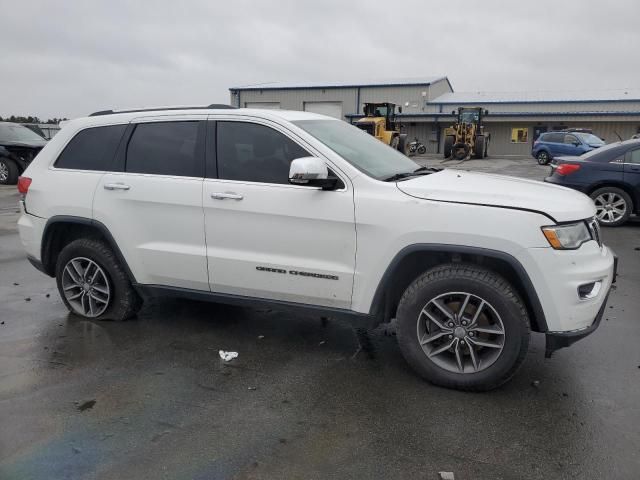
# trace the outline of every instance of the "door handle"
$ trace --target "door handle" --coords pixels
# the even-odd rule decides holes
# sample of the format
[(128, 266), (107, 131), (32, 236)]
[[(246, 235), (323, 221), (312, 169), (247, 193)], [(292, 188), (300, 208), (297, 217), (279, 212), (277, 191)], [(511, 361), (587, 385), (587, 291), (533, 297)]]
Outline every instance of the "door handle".
[(243, 199), (243, 195), (235, 193), (236, 192), (215, 192), (210, 194), (212, 199), (220, 200), (229, 199), (237, 200), (241, 200)]
[(109, 184), (104, 184), (104, 189), (107, 190), (125, 190), (125, 191), (130, 189), (130, 186), (122, 183), (107, 183)]

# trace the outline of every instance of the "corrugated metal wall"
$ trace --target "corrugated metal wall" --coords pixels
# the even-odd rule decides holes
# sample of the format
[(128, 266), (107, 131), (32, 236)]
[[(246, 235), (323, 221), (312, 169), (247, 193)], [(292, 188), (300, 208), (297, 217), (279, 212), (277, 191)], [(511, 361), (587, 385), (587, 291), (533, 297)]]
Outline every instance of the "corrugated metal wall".
[(481, 106), (487, 109), (492, 113), (510, 113), (533, 112), (565, 113), (570, 112), (640, 112), (640, 102), (636, 101), (628, 102), (544, 102), (485, 104), (482, 105), (478, 104), (469, 105), (461, 104), (446, 104), (430, 103), (425, 110), (428, 113), (448, 112), (455, 110), (459, 107), (476, 107)]

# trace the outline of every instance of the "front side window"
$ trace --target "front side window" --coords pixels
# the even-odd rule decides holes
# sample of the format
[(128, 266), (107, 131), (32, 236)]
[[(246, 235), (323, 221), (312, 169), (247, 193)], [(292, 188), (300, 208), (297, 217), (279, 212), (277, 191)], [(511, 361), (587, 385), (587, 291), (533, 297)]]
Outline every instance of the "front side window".
[(573, 135), (566, 134), (564, 138), (564, 142), (565, 144), (569, 144), (580, 143), (577, 138)]
[(110, 171), (113, 167), (113, 160), (119, 143), (126, 128), (126, 125), (113, 125), (111, 126), (95, 127), (82, 130), (69, 142), (54, 164), (55, 168), (100, 171)]
[(257, 124), (245, 122), (219, 121), (217, 125), (217, 148), (218, 178), (223, 179), (243, 181), (282, 184), (289, 184), (289, 170), (291, 161), (297, 158), (311, 156), (308, 152), (284, 135), (269, 127)]
[(640, 164), (640, 149), (637, 149), (630, 152), (630, 162), (636, 164)]
[(199, 121), (176, 121), (174, 122), (158, 122), (137, 124), (128, 145), (126, 156), (126, 172), (176, 176), (203, 177), (203, 156), (198, 147), (198, 141)]

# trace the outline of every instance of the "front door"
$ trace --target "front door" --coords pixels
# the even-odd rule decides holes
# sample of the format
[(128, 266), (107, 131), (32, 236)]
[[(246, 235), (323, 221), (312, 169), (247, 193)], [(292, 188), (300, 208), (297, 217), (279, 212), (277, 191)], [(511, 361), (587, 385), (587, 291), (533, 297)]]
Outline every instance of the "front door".
[(202, 205), (202, 191), (204, 172), (204, 142), (206, 121), (195, 118), (183, 117), (169, 121), (165, 117), (160, 121), (145, 121), (133, 125), (131, 136), (124, 142), (119, 155), (121, 163), (120, 171), (105, 173), (97, 187), (94, 200), (94, 218), (104, 224), (114, 237), (138, 283), (161, 285), (209, 291)]
[(210, 286), (212, 291), (220, 293), (342, 308), (350, 307), (355, 263), (355, 246), (356, 238), (352, 187), (346, 176), (340, 180), (344, 183), (335, 191), (324, 191), (318, 188), (288, 184), (289, 165), (293, 159), (312, 155), (290, 134), (276, 124), (226, 120), (210, 123), (208, 128), (207, 177), (204, 182), (203, 199)]

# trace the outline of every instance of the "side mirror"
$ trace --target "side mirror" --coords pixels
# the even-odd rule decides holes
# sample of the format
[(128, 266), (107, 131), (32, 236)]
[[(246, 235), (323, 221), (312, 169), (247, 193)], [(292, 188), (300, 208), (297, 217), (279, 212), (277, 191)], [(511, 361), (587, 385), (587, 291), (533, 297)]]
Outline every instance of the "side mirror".
[(316, 157), (302, 157), (293, 160), (290, 165), (289, 178), (289, 183), (297, 185), (303, 185), (319, 187), (325, 190), (331, 190), (336, 188), (338, 181), (337, 177), (329, 178), (328, 169), (324, 161)]
[(577, 147), (581, 145), (580, 144), (579, 142), (573, 142), (573, 145)]

